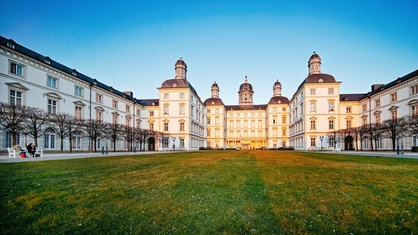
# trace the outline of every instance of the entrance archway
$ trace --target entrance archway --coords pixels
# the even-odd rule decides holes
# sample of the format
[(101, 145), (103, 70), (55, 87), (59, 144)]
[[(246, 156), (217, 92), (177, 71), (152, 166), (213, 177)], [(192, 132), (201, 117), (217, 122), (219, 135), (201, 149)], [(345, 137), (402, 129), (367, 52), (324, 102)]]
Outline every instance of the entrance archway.
[(350, 135), (349, 135), (345, 137), (345, 150), (354, 150), (353, 140), (354, 140), (352, 136)]
[(151, 151), (155, 151), (155, 138), (153, 137), (149, 137), (148, 140), (148, 150)]

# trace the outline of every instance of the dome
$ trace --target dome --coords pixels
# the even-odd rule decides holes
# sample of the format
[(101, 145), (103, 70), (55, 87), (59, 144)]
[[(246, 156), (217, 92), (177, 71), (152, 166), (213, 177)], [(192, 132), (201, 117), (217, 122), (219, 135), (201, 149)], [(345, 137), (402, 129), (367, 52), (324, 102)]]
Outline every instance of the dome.
[(215, 88), (219, 88), (218, 83), (217, 85), (216, 81), (212, 84), (212, 88), (217, 87)]
[(287, 97), (281, 96), (274, 96), (276, 97), (272, 97), (269, 102), (268, 104), (289, 104), (289, 101)]
[(275, 81), (274, 86), (281, 86), (281, 84), (277, 79), (276, 82)]
[(165, 81), (164, 81), (161, 86), (161, 88), (173, 88), (178, 87), (182, 88), (189, 87), (189, 84), (187, 80), (177, 79), (170, 79)]
[(241, 84), (239, 89), (240, 91), (243, 90), (251, 90), (252, 92), (253, 88), (252, 85), (249, 83), (245, 83)]
[(184, 59), (183, 61), (181, 57), (180, 59), (176, 61), (175, 66), (177, 67), (178, 66), (182, 66), (186, 68), (187, 68), (187, 66), (185, 62), (184, 63)]
[(305, 79), (306, 83), (331, 83), (336, 82), (335, 78), (332, 75), (321, 73), (317, 74), (312, 74), (310, 75)]
[(314, 51), (310, 58), (310, 60), (316, 58), (320, 59), (320, 57), (317, 53), (316, 55), (316, 52)]
[(219, 105), (224, 105), (223, 101), (221, 100), (223, 99), (217, 98), (209, 98), (205, 100), (204, 103), (206, 106)]
[(241, 84), (239, 88), (239, 91), (248, 90), (253, 91), (253, 88), (251, 84), (249, 83), (248, 82), (247, 76), (245, 76), (245, 78), (244, 83)]

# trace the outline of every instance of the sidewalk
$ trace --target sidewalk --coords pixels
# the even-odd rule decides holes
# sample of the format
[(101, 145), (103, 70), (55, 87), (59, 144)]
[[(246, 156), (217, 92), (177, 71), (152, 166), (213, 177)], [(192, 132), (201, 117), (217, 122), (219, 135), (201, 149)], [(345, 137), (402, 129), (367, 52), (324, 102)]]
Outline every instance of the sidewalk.
[[(155, 151), (153, 152), (110, 152), (107, 154), (101, 154), (101, 152), (86, 152), (78, 153), (80, 152), (66, 153), (44, 153), (43, 157), (39, 157), (33, 158), (34, 157), (24, 158), (20, 158), (20, 156), (16, 156), (16, 158), (8, 158), (8, 155), (4, 153), (0, 155), (0, 163), (23, 162), (41, 161), (50, 160), (57, 160), (78, 159), (83, 158), (104, 157), (119, 156), (138, 155), (151, 154), (170, 153), (174, 153), (179, 151), (167, 151), (163, 152)], [(327, 154), (346, 154), (351, 155), (374, 156), (384, 157), (403, 158), (418, 159), (418, 153), (406, 152), (403, 154), (396, 154), (396, 152), (389, 152), (367, 151), (344, 151), (338, 152), (326, 151), (321, 152)]]
[(343, 151), (337, 152), (331, 151), (327, 151), (323, 153), (336, 154), (341, 154), (354, 155), (369, 156), (388, 157), (399, 158), (403, 158), (418, 159), (418, 152), (404, 152), (404, 154), (398, 154), (395, 152), (389, 152), (369, 151)]
[[(87, 158), (106, 157), (135, 155), (154, 154), (163, 153), (161, 152), (156, 151), (152, 152), (110, 152), (107, 154), (103, 154), (100, 152), (84, 152), (80, 153), (76, 152), (69, 153), (50, 153), (46, 152), (42, 157), (33, 157), (21, 158), (17, 154), (16, 158), (8, 158), (8, 154), (1, 154), (0, 157), (0, 163), (21, 162), (43, 161), (48, 160), (63, 160), (72, 159)], [(174, 152), (166, 151), (168, 152), (163, 152), (166, 153), (172, 153)]]

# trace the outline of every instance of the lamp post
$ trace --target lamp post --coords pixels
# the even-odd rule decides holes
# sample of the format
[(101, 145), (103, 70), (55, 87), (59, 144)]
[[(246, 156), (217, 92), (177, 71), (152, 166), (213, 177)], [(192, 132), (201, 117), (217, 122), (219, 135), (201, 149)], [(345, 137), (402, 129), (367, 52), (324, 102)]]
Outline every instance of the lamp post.
[(322, 144), (324, 137), (325, 136), (320, 136), (321, 146), (321, 152), (322, 150)]

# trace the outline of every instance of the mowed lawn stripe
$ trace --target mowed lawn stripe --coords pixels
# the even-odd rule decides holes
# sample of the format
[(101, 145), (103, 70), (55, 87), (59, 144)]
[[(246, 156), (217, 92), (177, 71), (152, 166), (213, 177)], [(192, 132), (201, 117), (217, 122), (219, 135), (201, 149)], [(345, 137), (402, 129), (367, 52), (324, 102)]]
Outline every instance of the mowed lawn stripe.
[(418, 231), (418, 216), (418, 165), (416, 160), (336, 155), (306, 152), (298, 153), (265, 151), (255, 153), (258, 157), (258, 165), (261, 171), (268, 190), (273, 209), (279, 221), (281, 233), (303, 233), (307, 231), (315, 233), (384, 233), (411, 234)]
[[(259, 171), (256, 165), (256, 158), (246, 152), (230, 152), (223, 156), (215, 155), (213, 157), (218, 161), (213, 165), (206, 165), (205, 167), (193, 165), (189, 165), (188, 176), (180, 180), (171, 188), (170, 194), (170, 200), (174, 201), (178, 204), (174, 210), (180, 208), (182, 211), (175, 213), (168, 219), (176, 224), (183, 226), (180, 231), (188, 233), (203, 233), (207, 234), (228, 233), (236, 234), (245, 233), (271, 233), (275, 231), (275, 219), (269, 201), (266, 190)], [(208, 161), (212, 156), (206, 156)]]
[(173, 154), (164, 154), (32, 162), (0, 164), (0, 234), (275, 234), (328, 234), (332, 233), (343, 234), (418, 234), (418, 165), (416, 159), (400, 159), (337, 155), (308, 152), (261, 151), (215, 151), (181, 152)]
[(270, 233), (274, 231), (275, 221), (260, 173), (256, 166), (256, 158), (245, 152), (234, 151), (202, 152), (161, 155), (98, 158), (7, 164), (0, 164), (0, 208), (0, 234), (67, 233), (73, 234), (82, 233), (96, 234), (123, 233), (159, 234), (222, 233)]

